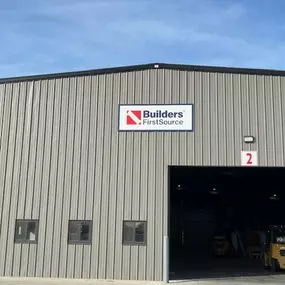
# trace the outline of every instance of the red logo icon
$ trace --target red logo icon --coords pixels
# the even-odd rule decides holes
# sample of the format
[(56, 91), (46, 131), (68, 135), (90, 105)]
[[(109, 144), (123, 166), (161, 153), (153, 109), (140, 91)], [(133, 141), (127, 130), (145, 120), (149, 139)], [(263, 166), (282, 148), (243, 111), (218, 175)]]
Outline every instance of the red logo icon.
[(143, 111), (137, 110), (131, 110), (127, 111), (127, 125), (137, 125), (141, 124), (142, 112)]

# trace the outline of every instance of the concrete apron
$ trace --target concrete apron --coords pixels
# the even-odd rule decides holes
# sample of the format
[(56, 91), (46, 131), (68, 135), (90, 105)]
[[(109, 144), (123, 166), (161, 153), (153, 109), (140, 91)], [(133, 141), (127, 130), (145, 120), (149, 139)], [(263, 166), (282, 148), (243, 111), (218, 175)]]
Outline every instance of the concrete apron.
[(259, 284), (274, 285), (281, 284), (285, 285), (285, 275), (272, 275), (270, 276), (248, 277), (244, 277), (222, 278), (217, 279), (197, 280), (185, 280), (169, 281), (174, 285), (178, 284), (187, 285), (228, 285), (226, 284), (233, 285), (244, 285)]
[[(58, 284), (63, 285), (124, 285), (161, 285), (166, 283), (158, 282), (134, 281), (101, 280), (79, 279), (68, 279), (46, 278), (36, 278), (14, 277), (0, 277), (0, 285), (54, 285)], [(196, 281), (184, 280), (170, 281), (170, 284), (177, 285), (227, 285), (240, 285), (263, 284), (270, 285), (285, 284), (285, 275), (273, 275), (275, 276), (255, 277), (226, 278), (219, 279), (203, 280)]]
[(0, 277), (0, 285), (56, 285), (164, 285), (166, 284), (161, 282), (141, 281), (126, 281), (110, 280), (78, 279), (74, 279), (52, 278), (45, 278), (23, 277)]

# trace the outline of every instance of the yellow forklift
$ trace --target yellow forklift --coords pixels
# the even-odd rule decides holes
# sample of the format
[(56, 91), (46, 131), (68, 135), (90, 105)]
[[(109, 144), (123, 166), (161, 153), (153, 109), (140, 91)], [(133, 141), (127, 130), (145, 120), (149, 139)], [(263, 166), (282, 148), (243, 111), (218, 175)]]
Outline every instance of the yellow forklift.
[(264, 262), (265, 268), (270, 268), (273, 273), (281, 269), (284, 270), (285, 268), (285, 226), (283, 225), (278, 225), (274, 226), (270, 226), (267, 232), (265, 245), (264, 252)]

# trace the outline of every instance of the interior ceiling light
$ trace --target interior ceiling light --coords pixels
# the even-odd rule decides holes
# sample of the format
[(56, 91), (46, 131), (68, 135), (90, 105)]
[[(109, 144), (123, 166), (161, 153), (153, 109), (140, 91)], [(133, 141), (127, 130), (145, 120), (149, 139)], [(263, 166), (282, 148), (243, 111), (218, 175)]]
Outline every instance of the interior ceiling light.
[(218, 195), (219, 193), (216, 188), (213, 188), (210, 192), (210, 194), (214, 195)]
[(276, 195), (278, 194), (274, 194), (268, 198), (271, 200), (279, 200), (278, 196)]
[(176, 186), (176, 190), (183, 190), (182, 186), (183, 185), (179, 184)]

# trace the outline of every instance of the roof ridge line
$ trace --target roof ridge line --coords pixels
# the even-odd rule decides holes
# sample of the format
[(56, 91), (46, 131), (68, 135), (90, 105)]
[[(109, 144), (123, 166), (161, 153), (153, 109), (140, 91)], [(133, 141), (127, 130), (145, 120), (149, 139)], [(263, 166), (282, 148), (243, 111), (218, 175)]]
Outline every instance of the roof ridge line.
[(206, 72), (217, 73), (225, 73), (240, 74), (257, 75), (280, 76), (285, 76), (285, 70), (263, 69), (248, 68), (230, 67), (215, 66), (197, 65), (176, 64), (162, 63), (156, 62), (158, 63), (153, 63), (133, 65), (115, 67), (111, 67), (78, 71), (64, 72), (47, 74), (35, 75), (31, 75), (19, 77), (15, 77), (5, 78), (0, 79), (0, 83), (7, 83), (23, 81), (30, 81), (52, 79), (72, 77), (89, 76), (95, 75), (116, 73), (125, 72), (129, 72), (152, 69), (166, 69), (186, 71)]

